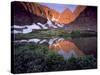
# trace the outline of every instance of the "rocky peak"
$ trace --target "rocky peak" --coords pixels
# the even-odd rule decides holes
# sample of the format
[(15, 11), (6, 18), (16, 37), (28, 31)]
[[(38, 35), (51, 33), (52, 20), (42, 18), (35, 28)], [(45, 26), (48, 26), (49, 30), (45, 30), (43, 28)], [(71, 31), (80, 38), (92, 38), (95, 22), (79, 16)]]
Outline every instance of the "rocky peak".
[(74, 15), (75, 20), (79, 15), (86, 7), (87, 6), (79, 6), (81, 5), (77, 6), (77, 7), (73, 13)]
[[(17, 20), (21, 21), (22, 19), (25, 19), (28, 23), (30, 19), (31, 23), (35, 21), (37, 19), (38, 19), (39, 19), (40, 16), (41, 19), (47, 19), (48, 18), (52, 21), (62, 24), (68, 24), (76, 19), (81, 12), (85, 9), (85, 6), (78, 6), (74, 12), (73, 13), (70, 9), (66, 8), (62, 13), (57, 12), (57, 11), (46, 6), (42, 5), (38, 3), (26, 2), (13, 2), (12, 5), (14, 6), (11, 6), (15, 8), (13, 9), (18, 9), (13, 11), (17, 13), (14, 13), (15, 18), (17, 15), (17, 17), (20, 16), (20, 17), (21, 20), (19, 20), (18, 18)], [(42, 22), (44, 23), (47, 21), (45, 20)], [(16, 11), (20, 11), (21, 12), (16, 12)], [(37, 17), (39, 18), (36, 18), (36, 17), (37, 15)], [(39, 20), (36, 21), (41, 21)], [(34, 16), (35, 14), (35, 17)], [(27, 18), (24, 18), (25, 17)]]

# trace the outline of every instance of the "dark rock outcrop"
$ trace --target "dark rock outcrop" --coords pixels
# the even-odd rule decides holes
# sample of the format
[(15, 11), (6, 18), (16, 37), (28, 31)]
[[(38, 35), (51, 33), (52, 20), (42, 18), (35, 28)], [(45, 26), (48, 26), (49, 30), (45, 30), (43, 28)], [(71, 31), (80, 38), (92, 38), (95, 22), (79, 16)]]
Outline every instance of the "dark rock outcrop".
[(82, 28), (86, 29), (84, 28), (89, 29), (90, 29), (94, 31), (97, 31), (97, 7), (95, 6), (87, 6), (85, 10), (82, 12), (80, 14), (74, 21), (70, 23), (70, 26), (73, 26), (75, 28), (76, 27), (81, 29)]
[(33, 23), (34, 21), (34, 23), (39, 22), (43, 24), (46, 23), (47, 19), (47, 18), (51, 20), (52, 21), (62, 24), (68, 24), (76, 19), (81, 12), (85, 9), (85, 6), (77, 6), (76, 10), (75, 11), (75, 15), (71, 10), (67, 8), (61, 13), (57, 12), (57, 11), (46, 6), (38, 3), (30, 2), (21, 2), (15, 1), (11, 3), (12, 11), (12, 24), (14, 24), (23, 25), (28, 24), (28, 25)]
[(12, 16), (11, 21), (12, 25), (32, 25), (30, 24), (39, 22), (43, 24), (47, 22), (47, 19), (37, 15), (33, 14), (28, 11), (24, 9), (23, 5), (19, 2), (12, 2), (11, 5), (11, 18)]

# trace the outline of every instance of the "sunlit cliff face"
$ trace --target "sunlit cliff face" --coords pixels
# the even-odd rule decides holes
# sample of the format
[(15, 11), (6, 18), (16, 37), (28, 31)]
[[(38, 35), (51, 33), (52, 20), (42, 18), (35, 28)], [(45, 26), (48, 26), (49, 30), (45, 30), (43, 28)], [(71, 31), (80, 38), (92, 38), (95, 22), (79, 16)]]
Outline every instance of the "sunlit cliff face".
[[(35, 14), (42, 17), (47, 18), (48, 18), (52, 21), (62, 24), (69, 24), (69, 23), (74, 21), (86, 7), (87, 6), (79, 6), (81, 5), (77, 6), (78, 5), (75, 6), (73, 12), (72, 9), (69, 9), (73, 6), (69, 6), (69, 7), (65, 5), (65, 7), (62, 7), (60, 8), (56, 5), (58, 4), (48, 4), (51, 5), (49, 6), (46, 4), (32, 3), (27, 2), (25, 3), (26, 2), (21, 2), (21, 5), (24, 7), (22, 8), (29, 12), (33, 14)], [(63, 11), (61, 12), (57, 11), (56, 9), (60, 9), (59, 10), (63, 9)], [(55, 9), (54, 10), (53, 6), (57, 8)], [(50, 7), (51, 6), (52, 6), (52, 8)], [(58, 5), (60, 5), (59, 3)]]
[(73, 57), (83, 56), (84, 54), (73, 42), (65, 40), (60, 40), (62, 41), (55, 41), (57, 42), (49, 46), (49, 48), (52, 52), (53, 51), (57, 52), (61, 55), (66, 59), (71, 58), (69, 57), (75, 56)]

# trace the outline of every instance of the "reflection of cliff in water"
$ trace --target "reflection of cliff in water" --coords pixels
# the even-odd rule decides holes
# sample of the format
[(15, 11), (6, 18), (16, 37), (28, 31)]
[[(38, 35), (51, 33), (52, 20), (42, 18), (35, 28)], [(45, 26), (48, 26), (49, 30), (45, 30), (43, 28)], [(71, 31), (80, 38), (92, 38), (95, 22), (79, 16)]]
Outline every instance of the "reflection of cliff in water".
[(83, 56), (84, 54), (73, 42), (66, 40), (63, 40), (59, 41), (55, 41), (57, 42), (51, 45), (49, 45), (49, 49), (52, 50), (57, 51), (55, 52), (59, 52), (57, 53), (61, 55), (66, 59), (67, 59), (73, 56), (74, 57)]
[(82, 37), (78, 38), (71, 38), (67, 39), (61, 38), (53, 38), (49, 39), (43, 38), (37, 38), (29, 39), (17, 40), (13, 42), (18, 43), (33, 44), (40, 45), (44, 44), (48, 46), (50, 51), (54, 51), (57, 52), (65, 58), (68, 58), (72, 56), (77, 57), (77, 56), (86, 55), (92, 55), (96, 57), (97, 57), (97, 41), (96, 37)]
[(87, 55), (92, 55), (96, 57), (97, 57), (97, 37), (86, 37), (82, 38), (83, 37), (79, 38), (73, 38), (73, 41), (80, 49), (81, 50)]

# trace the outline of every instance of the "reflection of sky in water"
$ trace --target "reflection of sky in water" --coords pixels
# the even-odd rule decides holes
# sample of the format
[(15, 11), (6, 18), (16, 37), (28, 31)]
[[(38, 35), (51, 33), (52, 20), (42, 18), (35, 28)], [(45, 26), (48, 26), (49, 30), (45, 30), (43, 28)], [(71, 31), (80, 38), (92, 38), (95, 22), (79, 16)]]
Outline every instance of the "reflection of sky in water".
[(61, 41), (57, 40), (56, 42), (50, 45), (49, 44), (49, 49), (54, 51), (58, 52), (58, 54), (62, 55), (64, 58), (65, 59), (71, 58), (73, 55), (74, 57), (83, 56), (84, 55), (82, 51), (74, 44), (75, 43), (68, 40), (59, 40)]
[(78, 5), (70, 5), (62, 4), (58, 4), (46, 3), (42, 3), (40, 4), (45, 5), (51, 8), (56, 10), (57, 11), (61, 13), (62, 12), (67, 8), (68, 8), (73, 12), (77, 6)]
[(76, 57), (83, 55), (84, 55), (82, 51), (74, 44), (75, 43), (68, 40), (63, 39), (65, 38), (59, 38), (45, 39), (41, 39), (33, 38), (35, 39), (22, 40), (14, 41), (17, 42), (24, 43), (28, 43), (39, 44), (37, 45), (41, 44), (39, 45), (47, 43), (45, 44), (47, 45), (48, 43), (49, 49), (50, 51), (54, 51), (58, 53), (60, 55), (64, 57), (64, 59), (67, 59), (73, 56)]

